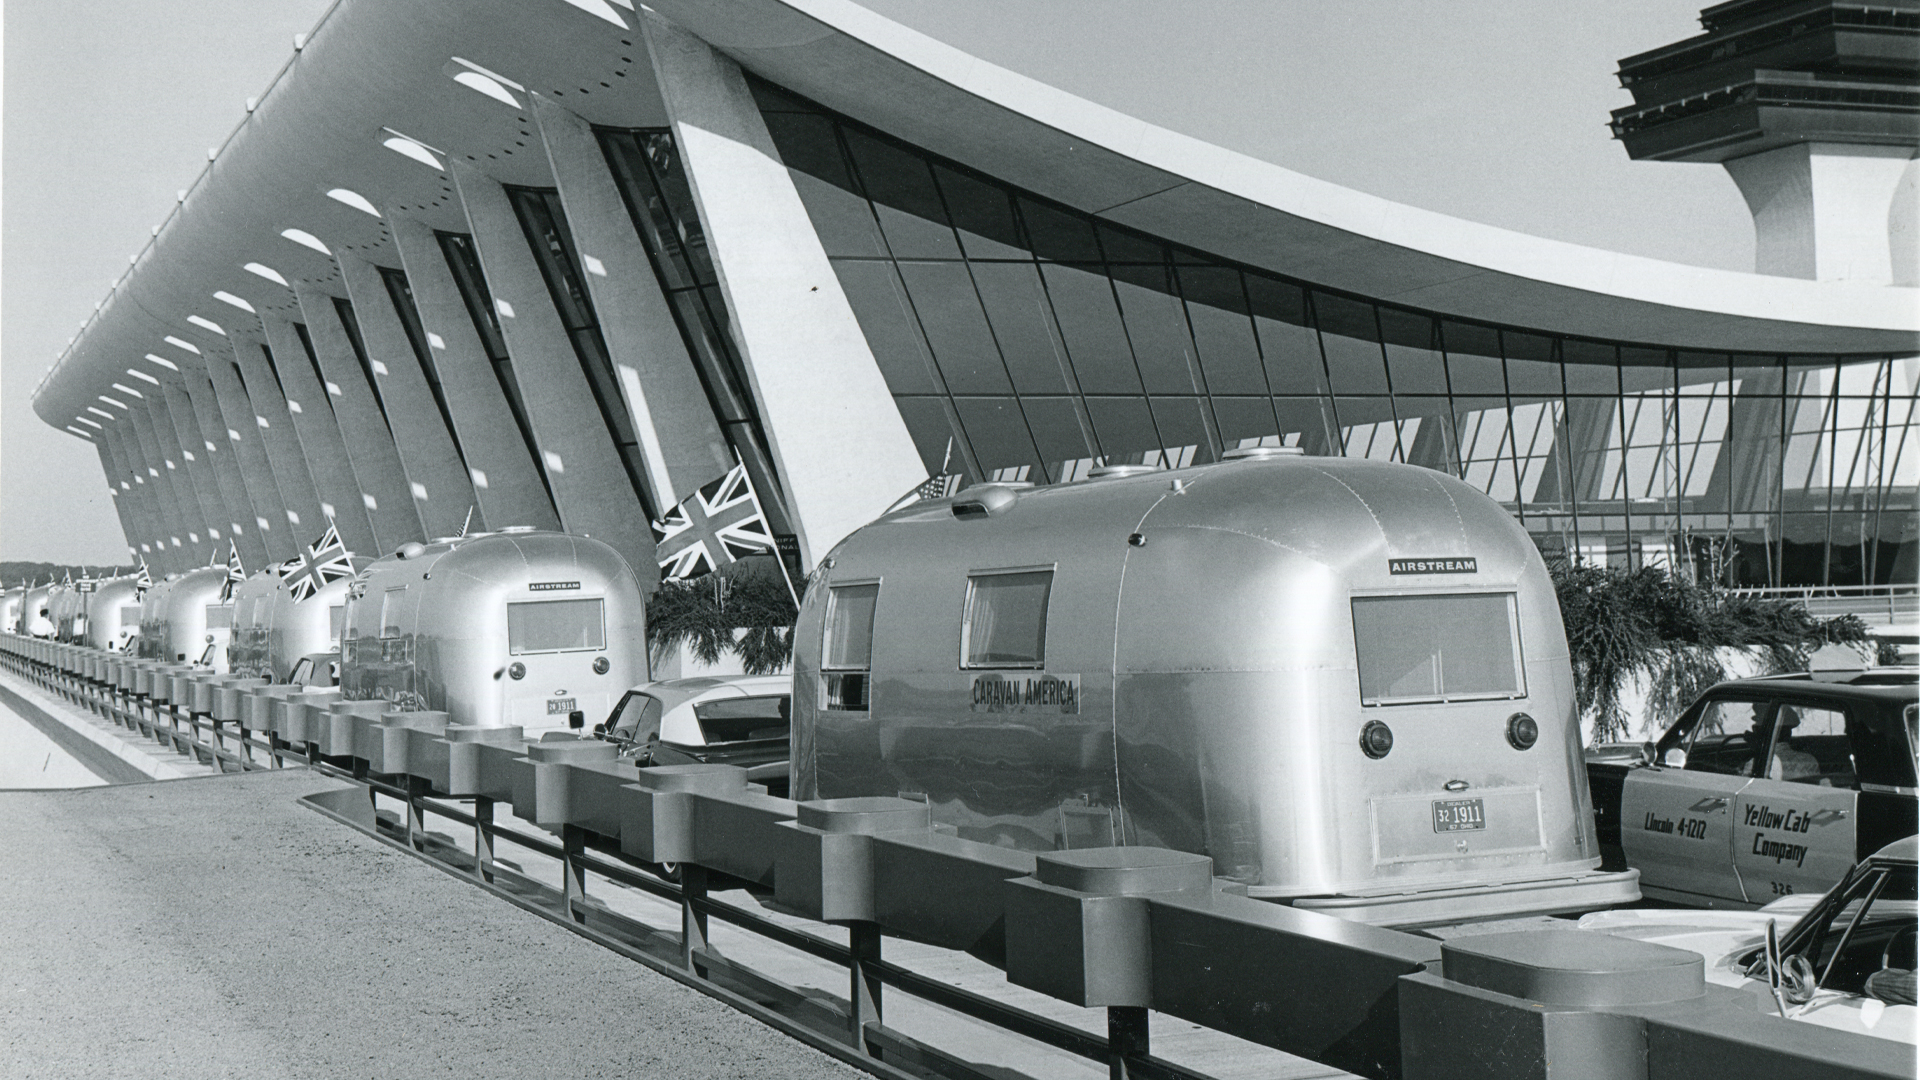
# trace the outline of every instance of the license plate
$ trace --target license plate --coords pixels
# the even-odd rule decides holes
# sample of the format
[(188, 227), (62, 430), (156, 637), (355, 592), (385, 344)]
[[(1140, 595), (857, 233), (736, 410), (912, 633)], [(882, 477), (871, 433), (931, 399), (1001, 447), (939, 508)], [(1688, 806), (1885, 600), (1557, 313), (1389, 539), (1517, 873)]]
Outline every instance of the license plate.
[(550, 699), (546, 701), (546, 715), (565, 715), (577, 710), (576, 698), (570, 698)]
[(1479, 830), (1485, 829), (1486, 823), (1483, 798), (1437, 800), (1432, 802), (1433, 828), (1436, 833)]

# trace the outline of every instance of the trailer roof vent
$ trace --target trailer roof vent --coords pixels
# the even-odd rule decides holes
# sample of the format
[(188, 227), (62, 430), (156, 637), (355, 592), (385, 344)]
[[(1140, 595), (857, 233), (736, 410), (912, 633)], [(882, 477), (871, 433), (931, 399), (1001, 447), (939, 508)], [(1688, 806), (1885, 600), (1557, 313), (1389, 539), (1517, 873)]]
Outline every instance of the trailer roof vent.
[(1016, 502), (1019, 488), (1032, 487), (1030, 483), (994, 483), (973, 486), (957, 497), (950, 509), (954, 517), (962, 520), (989, 517), (995, 514), (1004, 512)]
[(536, 526), (526, 525), (511, 525), (502, 527), (496, 531), (503, 533), (510, 534), (527, 533), (537, 531)]
[(1111, 464), (1095, 467), (1088, 472), (1088, 480), (1097, 480), (1129, 477), (1165, 471), (1161, 466), (1149, 464)]
[(1288, 446), (1257, 446), (1243, 448), (1229, 449), (1222, 454), (1222, 460), (1268, 460), (1286, 457), (1305, 456), (1305, 451), (1302, 447)]

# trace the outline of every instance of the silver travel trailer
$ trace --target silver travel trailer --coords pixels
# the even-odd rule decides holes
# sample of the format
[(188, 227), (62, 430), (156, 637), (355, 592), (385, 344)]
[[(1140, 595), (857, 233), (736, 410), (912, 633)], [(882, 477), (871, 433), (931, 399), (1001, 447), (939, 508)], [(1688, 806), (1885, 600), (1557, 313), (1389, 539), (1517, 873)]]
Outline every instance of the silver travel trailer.
[(171, 576), (150, 588), (141, 603), (139, 656), (146, 658), (205, 666), (216, 672), (226, 672), (226, 652), (231, 626), (231, 605), (222, 602), (221, 594), (227, 573), (225, 566), (213, 566)]
[(21, 618), (26, 590), (24, 587), (17, 587), (0, 594), (0, 633), (21, 633)]
[(1202, 853), (1249, 894), (1371, 922), (1406, 925), (1611, 905), (1638, 897), (1634, 873), (1602, 874), (1580, 746), (1569, 657), (1552, 584), (1529, 536), (1494, 500), (1443, 473), (1406, 465), (1240, 450), (1221, 463), (1171, 472), (1124, 467), (1092, 481), (1035, 489), (989, 484), (892, 513), (848, 536), (816, 570), (795, 627), (794, 798), (903, 795), (928, 801), (934, 820), (964, 838), (1035, 850), (1142, 844)]
[(270, 683), (285, 683), (301, 660), (338, 652), (350, 580), (343, 578), (328, 583), (303, 600), (296, 600), (278, 573), (272, 569), (256, 572), (235, 589), (233, 597), (233, 624), (228, 649), (229, 672), (236, 675), (267, 678)]
[(407, 545), (356, 574), (347, 593), (340, 680), (344, 700), (385, 699), (406, 710), (445, 710), (456, 724), (490, 727), (519, 725), (528, 731), (566, 729), (577, 712), (599, 720), (626, 689), (647, 679), (643, 601), (635, 574), (614, 549), (597, 540), (563, 533), (511, 528), (502, 531)]
[(97, 649), (116, 652), (124, 650), (128, 642), (137, 636), (140, 622), (139, 587), (134, 576), (116, 578), (97, 581), (92, 592), (84, 594), (87, 614), (84, 642)]
[(53, 627), (52, 635), (55, 640), (65, 643), (76, 643), (83, 640), (87, 620), (84, 598), (75, 583), (68, 582), (50, 586), (47, 597), (48, 618)]
[(47, 638), (53, 635), (53, 625), (49, 617), (49, 595), (52, 585), (31, 587), (25, 591), (20, 621), (20, 633), (35, 637)]

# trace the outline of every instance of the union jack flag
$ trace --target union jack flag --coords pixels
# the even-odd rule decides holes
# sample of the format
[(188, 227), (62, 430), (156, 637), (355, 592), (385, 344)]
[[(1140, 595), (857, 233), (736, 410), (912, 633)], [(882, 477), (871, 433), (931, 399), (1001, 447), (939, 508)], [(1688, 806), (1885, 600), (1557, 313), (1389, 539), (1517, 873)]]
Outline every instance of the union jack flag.
[(138, 597), (153, 586), (148, 566), (142, 556), (138, 560), (139, 571), (134, 580)]
[(333, 581), (352, 577), (355, 572), (352, 554), (347, 550), (334, 525), (330, 523), (324, 534), (299, 557), (281, 564), (277, 571), (295, 602), (305, 601)]
[(246, 573), (237, 550), (237, 543), (230, 538), (229, 543), (229, 554), (227, 560), (227, 575), (223, 583), (220, 598), (223, 603), (231, 600), (235, 589), (246, 580)]
[(664, 578), (686, 579), (717, 571), (741, 557), (774, 551), (775, 541), (743, 465), (738, 465), (723, 477), (704, 486), (651, 525), (656, 546), (656, 556)]

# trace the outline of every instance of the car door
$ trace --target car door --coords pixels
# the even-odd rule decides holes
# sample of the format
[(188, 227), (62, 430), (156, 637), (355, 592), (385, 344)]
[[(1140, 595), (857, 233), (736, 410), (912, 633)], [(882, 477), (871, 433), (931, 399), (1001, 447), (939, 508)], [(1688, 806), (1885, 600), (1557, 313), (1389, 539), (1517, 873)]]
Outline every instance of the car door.
[(1658, 743), (1655, 764), (1629, 771), (1622, 788), (1621, 841), (1627, 864), (1641, 871), (1642, 891), (1652, 897), (1701, 904), (1709, 907), (1744, 906), (1747, 899), (1733, 866), (1734, 802), (1751, 780), (1754, 754), (1763, 745), (1773, 707), (1765, 698), (1734, 693), (1711, 695), (1693, 706)]
[(1733, 860), (1748, 902), (1760, 905), (1793, 893), (1824, 893), (1845, 876), (1856, 858), (1855, 825), (1858, 781), (1849, 734), (1848, 707), (1839, 703), (1798, 701), (1787, 698), (1778, 701), (1768, 729), (1769, 745), (1765, 775), (1757, 776), (1736, 795), (1733, 810)]

